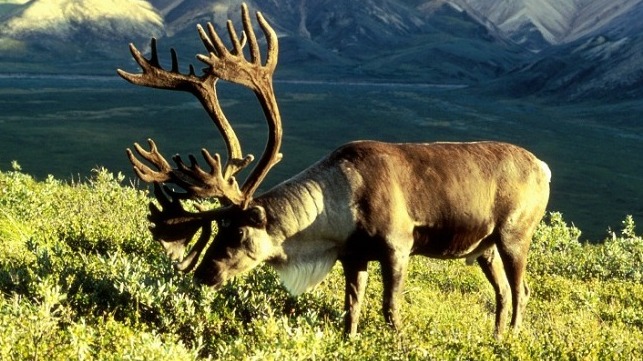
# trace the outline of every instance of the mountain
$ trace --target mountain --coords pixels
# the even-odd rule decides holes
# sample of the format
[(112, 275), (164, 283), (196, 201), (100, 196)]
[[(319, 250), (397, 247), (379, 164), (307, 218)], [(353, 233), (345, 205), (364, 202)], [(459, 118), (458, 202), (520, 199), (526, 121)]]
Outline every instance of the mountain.
[(643, 95), (643, 21), (643, 2), (638, 2), (616, 17), (607, 25), (595, 30), (576, 40), (550, 47), (515, 69), (505, 76), (501, 85), (512, 94), (554, 95), (561, 100), (567, 100), (595, 98), (612, 99), (641, 99)]
[[(407, 1), (391, 0), (296, 0), (262, 1), (249, 2), (249, 7), (261, 10), (280, 35), (280, 62), (279, 75), (283, 77), (327, 80), (346, 79), (375, 79), (437, 83), (474, 84), (511, 69), (525, 50), (490, 35), (488, 30), (465, 13), (446, 3), (430, 11), (419, 11), (417, 7)], [(235, 20), (238, 28), (240, 0), (223, 2), (174, 0), (150, 0), (163, 16), (168, 39), (162, 39), (160, 47), (175, 45), (180, 54), (194, 54), (203, 50), (194, 30), (194, 24), (210, 21), (220, 25), (228, 18)]]
[(495, 1), (473, 0), (448, 0), (453, 4), (470, 14), (474, 18), (504, 36), (535, 51), (543, 50), (548, 45), (557, 45), (571, 42), (612, 25), (616, 19), (627, 13), (634, 7), (642, 2), (638, 0), (511, 0)]
[(132, 39), (142, 39), (163, 34), (163, 19), (148, 1), (138, 0), (33, 0), (22, 4), (18, 4), (0, 14), (0, 48), (3, 58), (49, 61), (56, 60), (89, 60), (111, 55), (117, 45), (121, 46)]
[[(491, 84), (489, 89), (514, 95), (563, 95), (564, 99), (613, 96), (633, 97), (638, 95), (643, 81), (643, 40), (640, 36), (643, 0), (502, 0), (252, 0), (246, 1), (251, 9), (260, 9), (275, 28), (280, 38), (280, 78), (329, 80), (350, 79), (477, 85)], [(228, 17), (238, 22), (241, 0), (39, 0), (23, 1), (0, 4), (0, 64), (5, 71), (25, 71), (41, 63), (39, 71), (111, 72), (129, 59), (126, 43), (132, 42), (144, 50), (151, 36), (159, 38), (159, 49), (164, 54), (169, 46), (176, 46), (183, 63), (194, 62), (194, 54), (204, 51), (195, 30), (195, 24), (209, 22), (222, 25)]]

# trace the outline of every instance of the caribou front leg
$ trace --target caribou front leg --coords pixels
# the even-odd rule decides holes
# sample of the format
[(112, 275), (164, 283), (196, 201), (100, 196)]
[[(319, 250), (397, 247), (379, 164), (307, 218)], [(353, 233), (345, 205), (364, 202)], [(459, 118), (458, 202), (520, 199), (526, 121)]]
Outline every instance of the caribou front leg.
[(402, 324), (399, 315), (398, 299), (403, 289), (405, 277), (409, 259), (409, 255), (403, 252), (391, 250), (381, 262), (382, 274), (384, 287), (383, 292), (383, 313), (385, 321), (395, 330), (400, 330)]
[(345, 314), (344, 318), (345, 322), (345, 327), (344, 331), (347, 336), (354, 336), (357, 332), (357, 328), (359, 320), (362, 302), (363, 302), (368, 278), (367, 267), (367, 261), (343, 260), (341, 262), (344, 270), (345, 280), (345, 307), (344, 305)]

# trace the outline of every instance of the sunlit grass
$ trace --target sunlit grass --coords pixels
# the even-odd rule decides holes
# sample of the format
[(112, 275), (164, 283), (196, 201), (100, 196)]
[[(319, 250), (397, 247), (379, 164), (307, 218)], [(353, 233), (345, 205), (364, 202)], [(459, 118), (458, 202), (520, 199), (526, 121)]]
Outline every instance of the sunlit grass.
[(262, 267), (216, 291), (196, 286), (190, 278), (175, 274), (159, 247), (151, 241), (145, 219), (147, 194), (124, 184), (124, 178), (99, 169), (87, 181), (68, 183), (51, 178), (38, 182), (14, 165), (15, 170), (0, 173), (0, 293), (0, 359), (203, 359), (240, 360), (361, 359), (384, 360), (431, 359), (498, 359), (569, 360), (640, 359), (643, 355), (643, 285), (641, 278), (643, 243), (630, 217), (603, 244), (583, 244), (578, 241), (579, 230), (567, 224), (559, 213), (550, 213), (536, 233), (530, 255), (528, 279), (532, 292), (522, 331), (497, 341), (492, 337), (494, 317), (494, 294), (479, 269), (459, 261), (444, 261), (418, 257), (412, 259), (402, 300), (403, 327), (398, 333), (387, 328), (381, 315), (382, 284), (377, 263), (369, 265), (370, 278), (358, 336), (347, 340), (342, 334), (343, 274), (338, 264), (325, 281), (309, 293), (295, 299), (287, 294), (270, 268)]

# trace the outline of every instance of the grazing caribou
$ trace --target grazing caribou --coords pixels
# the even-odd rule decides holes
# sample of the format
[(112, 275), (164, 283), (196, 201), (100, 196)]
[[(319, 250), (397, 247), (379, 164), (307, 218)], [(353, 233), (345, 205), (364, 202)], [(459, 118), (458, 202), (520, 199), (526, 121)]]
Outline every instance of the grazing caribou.
[[(494, 288), (496, 296), (495, 336), (503, 333), (512, 302), (511, 326), (518, 330), (529, 295), (525, 274), (528, 249), (534, 231), (544, 213), (549, 195), (550, 171), (546, 164), (524, 149), (514, 145), (498, 142), (395, 144), (373, 141), (356, 141), (342, 146), (299, 174), (256, 197), (252, 196), (268, 172), (281, 158), (280, 148), (282, 137), (281, 119), (272, 84), (278, 51), (278, 37), (260, 12), (255, 15), (266, 38), (267, 55), (262, 59), (247, 7), (242, 5), (243, 31), (240, 38), (231, 22), (226, 23), (232, 47), (226, 47), (213, 26), (198, 27), (198, 32), (208, 54), (196, 57), (209, 67), (198, 76), (191, 65), (188, 74), (180, 73), (176, 53), (172, 48), (172, 69), (167, 71), (159, 65), (155, 38), (151, 43), (151, 58), (147, 59), (131, 44), (130, 51), (143, 72), (134, 74), (118, 69), (119, 75), (133, 84), (164, 89), (188, 91), (198, 98), (220, 131), (226, 143), (228, 156), (224, 164), (219, 156), (203, 149), (202, 154), (209, 169), (200, 167), (193, 155), (187, 164), (177, 155), (173, 157), (174, 167), (161, 155), (153, 141), (149, 140), (149, 151), (135, 143), (135, 151), (149, 166), (128, 149), (127, 154), (139, 179), (153, 184), (159, 207), (150, 202), (151, 231), (181, 272), (193, 272), (198, 281), (217, 288), (232, 277), (266, 262), (275, 268), (288, 291), (297, 295), (320, 283), (338, 260), (342, 264), (345, 276), (345, 333), (355, 335), (367, 280), (367, 265), (371, 260), (380, 262), (384, 285), (383, 310), (385, 321), (399, 329), (398, 303), (410, 255), (421, 255), (437, 258), (466, 258), (469, 263), (476, 261)], [(215, 86), (218, 79), (243, 85), (255, 92), (268, 122), (269, 134), (264, 153), (241, 187), (234, 176), (253, 161), (253, 156), (243, 154), (240, 144), (218, 101)], [(182, 206), (183, 199), (218, 198), (223, 206), (216, 209), (189, 211)], [(205, 249), (212, 236), (212, 222), (217, 222), (218, 230), (210, 246)], [(170, 190), (164, 183), (176, 184), (181, 191)], [(185, 250), (196, 236), (196, 241), (186, 255)], [(243, 52), (247, 42), (249, 58)]]

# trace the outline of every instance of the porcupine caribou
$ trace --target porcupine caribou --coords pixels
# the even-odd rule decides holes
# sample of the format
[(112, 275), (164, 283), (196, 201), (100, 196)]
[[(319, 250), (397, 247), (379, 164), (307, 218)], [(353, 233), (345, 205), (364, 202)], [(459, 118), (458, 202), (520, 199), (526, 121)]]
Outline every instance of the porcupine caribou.
[[(150, 139), (148, 151), (135, 143), (135, 151), (149, 166), (128, 149), (127, 153), (138, 177), (145, 182), (154, 183), (154, 193), (160, 207), (150, 202), (151, 232), (181, 272), (192, 272), (199, 282), (216, 287), (233, 277), (264, 263), (273, 266), (291, 294), (299, 294), (320, 283), (338, 260), (343, 267), (345, 278), (345, 332), (351, 335), (356, 333), (367, 281), (367, 265), (371, 260), (380, 262), (384, 286), (383, 299), (383, 318), (394, 328), (400, 328), (398, 296), (401, 292), (410, 255), (421, 255), (441, 259), (466, 258), (468, 262), (477, 262), (496, 292), (495, 334), (498, 338), (503, 332), (512, 305), (511, 327), (518, 330), (529, 295), (525, 272), (528, 250), (533, 233), (544, 213), (549, 195), (550, 172), (546, 164), (524, 149), (514, 145), (498, 142), (395, 144), (373, 141), (357, 141), (343, 145), (304, 171), (256, 197), (254, 193), (268, 172), (281, 158), (282, 125), (272, 82), (278, 54), (277, 35), (260, 12), (255, 15), (265, 37), (267, 53), (263, 60), (247, 7), (243, 4), (241, 37), (230, 20), (227, 24), (231, 47), (226, 46), (211, 23), (197, 29), (207, 53), (196, 57), (208, 67), (198, 76), (191, 65), (188, 74), (179, 72), (177, 56), (172, 48), (172, 70), (163, 69), (159, 63), (155, 38), (151, 44), (151, 58), (147, 59), (131, 44), (130, 51), (143, 72), (134, 74), (118, 69), (120, 76), (133, 84), (156, 88), (186, 91), (196, 96), (218, 128), (225, 141), (228, 157), (224, 164), (219, 156), (203, 149), (202, 155), (209, 168), (201, 168), (192, 154), (188, 165), (177, 155), (173, 157), (173, 168)], [(215, 86), (219, 79), (242, 85), (255, 92), (267, 120), (269, 133), (264, 153), (240, 187), (234, 176), (253, 161), (252, 155), (244, 155), (239, 142), (218, 101)], [(183, 199), (216, 198), (224, 206), (211, 210), (186, 211), (182, 204)], [(205, 249), (212, 236), (212, 222), (217, 222), (218, 230), (210, 246)], [(175, 184), (172, 190), (163, 183)], [(199, 234), (192, 247), (185, 250)]]

